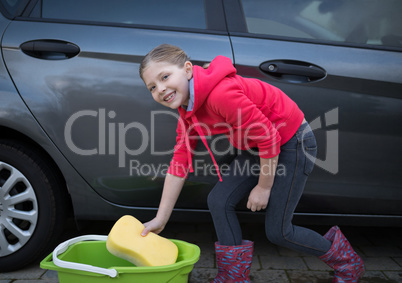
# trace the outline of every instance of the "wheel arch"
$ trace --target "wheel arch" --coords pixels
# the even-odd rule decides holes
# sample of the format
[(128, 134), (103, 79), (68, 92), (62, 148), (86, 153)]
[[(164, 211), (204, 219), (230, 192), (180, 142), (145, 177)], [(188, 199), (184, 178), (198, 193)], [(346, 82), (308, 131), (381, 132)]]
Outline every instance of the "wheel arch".
[(74, 217), (73, 209), (72, 200), (68, 190), (66, 180), (62, 172), (59, 167), (55, 161), (47, 151), (38, 143), (26, 135), (18, 131), (8, 127), (0, 126), (0, 140), (7, 140), (17, 142), (23, 145), (27, 146), (32, 149), (42, 158), (51, 165), (51, 167), (56, 175), (62, 186), (63, 193), (67, 196), (66, 201), (67, 210), (69, 213), (69, 217)]

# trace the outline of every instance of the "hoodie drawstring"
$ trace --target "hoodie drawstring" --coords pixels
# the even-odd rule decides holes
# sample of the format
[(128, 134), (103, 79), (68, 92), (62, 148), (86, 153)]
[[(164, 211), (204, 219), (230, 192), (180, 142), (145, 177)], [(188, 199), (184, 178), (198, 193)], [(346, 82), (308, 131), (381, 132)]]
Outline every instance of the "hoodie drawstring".
[[(192, 115), (191, 118), (197, 132), (208, 151), (210, 155), (215, 167), (220, 181), (222, 181), (221, 175), (219, 169), (219, 167), (207, 143), (206, 139), (195, 115)], [(187, 131), (185, 135), (185, 140), (187, 148), (187, 155), (189, 167), (190, 172), (193, 172), (192, 160), (190, 143)]]
[(188, 165), (189, 171), (191, 174), (194, 170), (193, 171), (192, 160), (192, 156), (191, 149), (192, 149), (190, 145), (188, 133), (188, 129), (186, 129), (185, 136), (185, 142), (187, 149), (187, 153)]

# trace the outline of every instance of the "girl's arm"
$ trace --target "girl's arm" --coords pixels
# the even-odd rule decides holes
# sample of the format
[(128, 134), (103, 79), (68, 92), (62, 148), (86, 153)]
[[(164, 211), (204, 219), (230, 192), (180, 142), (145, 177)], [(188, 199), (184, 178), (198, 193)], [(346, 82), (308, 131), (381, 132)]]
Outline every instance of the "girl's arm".
[(145, 228), (141, 234), (142, 236), (146, 236), (149, 232), (160, 233), (164, 228), (168, 221), (170, 217), (176, 202), (179, 196), (186, 179), (175, 176), (176, 175), (167, 174), (165, 179), (162, 196), (157, 214), (155, 218), (148, 222), (144, 224)]
[(247, 205), (247, 208), (253, 211), (253, 212), (261, 210), (266, 208), (268, 203), (272, 186), (273, 186), (278, 159), (278, 156), (271, 158), (260, 158), (260, 170), (259, 181), (257, 185), (253, 189), (250, 193)]
[(261, 158), (260, 156), (260, 172), (258, 185), (265, 188), (271, 188), (273, 185), (276, 170), (278, 161), (278, 155), (272, 158)]

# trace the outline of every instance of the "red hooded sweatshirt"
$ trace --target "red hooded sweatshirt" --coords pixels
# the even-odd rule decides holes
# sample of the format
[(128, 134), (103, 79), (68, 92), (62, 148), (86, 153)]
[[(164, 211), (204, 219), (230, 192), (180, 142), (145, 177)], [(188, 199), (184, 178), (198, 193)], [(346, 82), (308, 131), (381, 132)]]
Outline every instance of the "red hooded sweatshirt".
[(193, 66), (194, 98), (194, 103), (192, 111), (187, 111), (183, 108), (178, 108), (180, 116), (177, 128), (177, 134), (175, 151), (167, 173), (183, 178), (187, 177), (188, 172), (193, 172), (192, 163), (192, 157), (196, 144), (196, 136), (199, 136), (208, 150), (215, 165), (220, 179), (219, 169), (211, 151), (207, 144), (205, 136), (220, 134), (225, 134), (233, 146), (239, 149), (244, 150), (257, 147), (259, 151), (259, 156), (263, 158), (271, 158), (277, 156), (280, 152), (280, 146), (287, 142), (296, 132), (304, 119), (304, 115), (293, 100), (277, 88), (257, 79), (246, 78), (236, 75), (236, 71), (230, 59), (219, 55), (212, 61), (207, 69), (197, 66)]

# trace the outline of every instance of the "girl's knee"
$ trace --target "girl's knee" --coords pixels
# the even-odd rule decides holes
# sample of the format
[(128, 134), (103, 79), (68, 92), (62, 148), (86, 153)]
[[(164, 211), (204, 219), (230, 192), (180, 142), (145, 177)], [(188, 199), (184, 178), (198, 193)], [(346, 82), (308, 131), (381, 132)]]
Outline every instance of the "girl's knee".
[(222, 206), (222, 200), (221, 200), (216, 196), (214, 195), (213, 191), (211, 191), (208, 196), (207, 201), (208, 208), (212, 211), (217, 209), (221, 204)]
[(235, 210), (235, 206), (230, 203), (229, 199), (222, 195), (218, 193), (214, 193), (214, 189), (213, 192), (212, 190), (208, 196), (207, 201), (207, 203), (208, 207), (211, 213), (226, 213), (227, 211), (231, 211)]
[(281, 229), (280, 228), (276, 229), (277, 228), (267, 228), (266, 231), (266, 235), (269, 241), (274, 244), (280, 246), (286, 246), (288, 241), (282, 233)]

